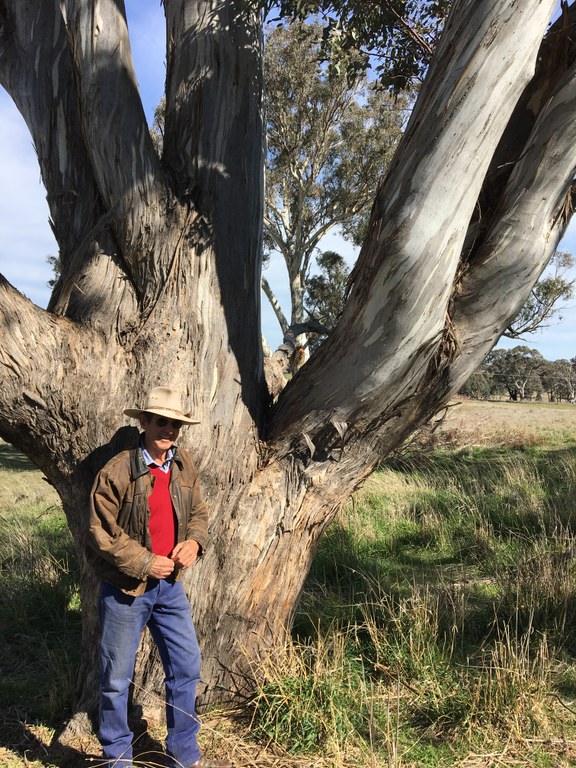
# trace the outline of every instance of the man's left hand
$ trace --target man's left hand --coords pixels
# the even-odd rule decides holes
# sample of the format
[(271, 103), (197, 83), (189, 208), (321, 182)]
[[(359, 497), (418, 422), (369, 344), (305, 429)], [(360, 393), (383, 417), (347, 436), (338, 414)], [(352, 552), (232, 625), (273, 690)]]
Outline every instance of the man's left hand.
[(200, 547), (197, 541), (193, 540), (188, 540), (178, 543), (174, 548), (170, 556), (170, 557), (174, 562), (176, 567), (180, 569), (184, 569), (195, 563), (198, 557)]

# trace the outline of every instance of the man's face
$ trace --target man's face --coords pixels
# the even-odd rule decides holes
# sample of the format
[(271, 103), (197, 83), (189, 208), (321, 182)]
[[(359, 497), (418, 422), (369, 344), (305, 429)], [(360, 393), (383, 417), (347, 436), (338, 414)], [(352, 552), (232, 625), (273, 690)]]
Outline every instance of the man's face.
[(147, 450), (154, 459), (164, 459), (168, 450), (172, 446), (178, 435), (182, 422), (154, 414), (144, 413), (140, 415), (140, 424), (144, 431), (144, 442)]

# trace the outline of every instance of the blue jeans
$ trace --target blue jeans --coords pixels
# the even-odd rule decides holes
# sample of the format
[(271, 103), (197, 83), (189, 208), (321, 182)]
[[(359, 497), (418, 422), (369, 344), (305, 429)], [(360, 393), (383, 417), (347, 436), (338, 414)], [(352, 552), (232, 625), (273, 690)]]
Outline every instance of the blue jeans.
[(128, 722), (128, 700), (130, 684), (133, 676), (136, 654), (143, 629), (147, 625), (158, 647), (165, 673), (167, 734), (166, 749), (176, 766), (188, 766), (201, 758), (196, 739), (200, 724), (195, 712), (196, 687), (200, 677), (200, 653), (186, 595), (180, 582), (150, 579), (145, 594), (135, 597), (126, 595), (110, 584), (102, 582), (100, 600), (101, 634), (100, 659), (100, 714), (99, 735), (106, 767), (125, 768), (132, 765), (132, 734)]

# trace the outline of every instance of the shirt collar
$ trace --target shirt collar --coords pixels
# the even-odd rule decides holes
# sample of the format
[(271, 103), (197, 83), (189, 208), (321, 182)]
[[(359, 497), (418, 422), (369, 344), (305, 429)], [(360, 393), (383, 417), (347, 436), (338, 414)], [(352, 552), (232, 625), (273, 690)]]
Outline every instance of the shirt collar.
[(174, 456), (174, 449), (172, 448), (168, 449), (166, 459), (162, 465), (158, 464), (151, 456), (145, 447), (143, 441), (141, 441), (140, 446), (142, 453), (144, 461), (147, 464), (145, 465), (159, 468), (165, 472), (169, 472)]

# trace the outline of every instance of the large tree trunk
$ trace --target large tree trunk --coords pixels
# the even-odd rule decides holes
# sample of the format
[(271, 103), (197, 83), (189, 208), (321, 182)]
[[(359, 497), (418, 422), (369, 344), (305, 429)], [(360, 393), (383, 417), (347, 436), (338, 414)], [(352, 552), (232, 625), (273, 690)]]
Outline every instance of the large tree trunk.
[[(552, 79), (532, 80), (537, 54), (555, 0), (456, 0), (441, 46), (391, 170), (379, 190), (344, 314), (332, 336), (289, 384), (272, 408), (263, 381), (259, 320), (262, 189), (261, 31), (258, 16), (243, 0), (171, 0), (165, 4), (168, 30), (165, 148), (162, 160), (155, 154), (138, 97), (122, 3), (118, 0), (0, 1), (0, 76), (28, 123), (37, 150), (62, 263), (62, 276), (45, 313), (0, 280), (1, 343), (0, 435), (20, 448), (41, 468), (60, 493), (80, 557), (85, 628), (78, 712), (94, 711), (96, 634), (93, 580), (82, 557), (89, 486), (99, 466), (137, 435), (121, 414), (156, 383), (178, 387), (201, 424), (187, 428), (182, 440), (196, 455), (213, 513), (209, 548), (185, 581), (204, 655), (205, 702), (249, 691), (253, 663), (286, 633), (319, 538), (345, 499), (385, 456), (449, 399), (507, 327), (553, 252), (572, 211), (566, 204), (576, 164), (573, 52), (568, 51)], [(135, 695), (142, 703), (156, 705), (161, 679), (157, 661), (146, 644), (138, 660)], [(540, 97), (529, 135), (508, 146), (500, 143), (525, 88), (530, 106)], [(489, 172), (495, 157), (512, 171), (495, 183)], [(475, 214), (480, 196), (490, 200), (480, 224)]]

